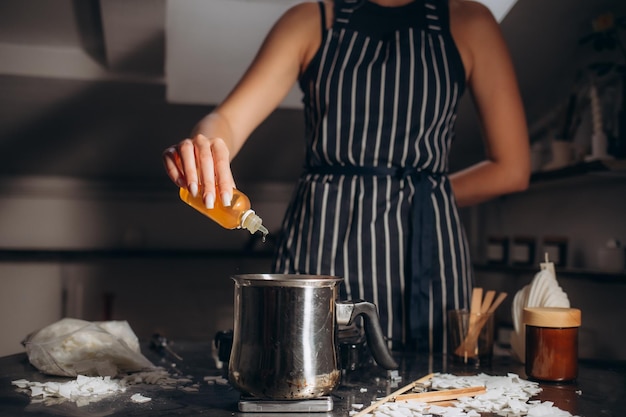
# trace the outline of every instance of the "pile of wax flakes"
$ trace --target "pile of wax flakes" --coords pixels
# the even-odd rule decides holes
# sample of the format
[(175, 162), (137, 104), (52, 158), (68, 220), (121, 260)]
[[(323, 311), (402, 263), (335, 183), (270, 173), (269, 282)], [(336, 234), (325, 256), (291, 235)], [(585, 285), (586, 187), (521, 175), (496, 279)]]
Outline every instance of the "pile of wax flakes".
[(33, 399), (33, 403), (43, 402), (47, 405), (58, 404), (69, 400), (75, 402), (77, 406), (81, 407), (101, 400), (112, 394), (126, 391), (126, 387), (119, 383), (121, 382), (107, 377), (91, 377), (79, 375), (76, 379), (66, 382), (33, 382), (23, 379), (12, 381), (12, 384), (24, 391), (30, 391), (30, 395)]
[[(198, 392), (199, 384), (194, 384), (191, 377), (184, 377), (172, 376), (164, 368), (157, 368), (154, 370), (130, 374), (118, 379), (105, 376), (92, 377), (80, 375), (75, 379), (64, 382), (32, 382), (25, 379), (16, 380), (11, 382), (20, 390), (30, 394), (33, 403), (42, 402), (48, 405), (58, 404), (68, 401), (75, 402), (80, 407), (99, 401), (113, 394), (125, 392), (128, 386), (142, 384), (155, 385), (163, 389), (178, 389), (189, 392)], [(137, 393), (131, 396), (131, 401), (138, 403), (149, 402), (150, 398)]]
[[(541, 390), (537, 383), (525, 380), (512, 373), (505, 376), (492, 376), (481, 374), (474, 376), (457, 376), (449, 374), (435, 374), (430, 382), (430, 389), (441, 390), (479, 386), (485, 386), (486, 393), (473, 397), (463, 397), (454, 401), (455, 406), (445, 407), (420, 402), (416, 400), (390, 402), (380, 405), (371, 415), (375, 417), (417, 417), (438, 415), (444, 417), (480, 417), (480, 412), (491, 413), (505, 417), (573, 417), (570, 413), (555, 407), (552, 402), (530, 401), (531, 397), (538, 394)], [(359, 404), (353, 404), (353, 408), (358, 410), (363, 406)], [(350, 411), (351, 416), (359, 411)]]

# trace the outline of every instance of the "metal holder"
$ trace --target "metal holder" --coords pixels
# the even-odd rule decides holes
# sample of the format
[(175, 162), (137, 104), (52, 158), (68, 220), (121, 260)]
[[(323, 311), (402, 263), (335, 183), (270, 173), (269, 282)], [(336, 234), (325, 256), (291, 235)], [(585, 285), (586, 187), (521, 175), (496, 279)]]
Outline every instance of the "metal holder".
[(238, 404), (239, 411), (244, 412), (251, 412), (256, 413), (260, 412), (271, 413), (295, 413), (318, 412), (328, 412), (333, 410), (333, 399), (329, 396), (325, 396), (317, 398), (301, 400), (281, 400), (261, 399), (253, 397), (242, 396)]

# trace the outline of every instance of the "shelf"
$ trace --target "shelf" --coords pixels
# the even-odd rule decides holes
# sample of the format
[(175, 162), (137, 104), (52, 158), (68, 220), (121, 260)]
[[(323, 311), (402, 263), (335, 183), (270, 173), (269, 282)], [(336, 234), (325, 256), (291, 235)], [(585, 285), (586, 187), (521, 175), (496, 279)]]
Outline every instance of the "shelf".
[(550, 171), (542, 171), (533, 173), (530, 180), (531, 184), (542, 183), (547, 181), (567, 179), (595, 174), (615, 176), (621, 178), (626, 179), (626, 160), (622, 159), (616, 159), (614, 160), (599, 160), (579, 163)]
[(0, 251), (0, 262), (53, 262), (119, 260), (156, 260), (203, 259), (219, 258), (223, 259), (240, 258), (271, 259), (273, 252), (269, 250), (219, 250), (209, 249), (205, 250), (195, 249), (138, 249), (66, 250), (36, 250), (6, 249)]
[[(557, 268), (557, 277), (562, 278), (588, 279), (595, 282), (618, 283), (626, 284), (626, 272), (617, 273), (571, 268)], [(540, 271), (538, 266), (519, 266), (509, 265), (487, 264), (474, 264), (475, 272), (499, 273), (521, 275), (533, 275)]]

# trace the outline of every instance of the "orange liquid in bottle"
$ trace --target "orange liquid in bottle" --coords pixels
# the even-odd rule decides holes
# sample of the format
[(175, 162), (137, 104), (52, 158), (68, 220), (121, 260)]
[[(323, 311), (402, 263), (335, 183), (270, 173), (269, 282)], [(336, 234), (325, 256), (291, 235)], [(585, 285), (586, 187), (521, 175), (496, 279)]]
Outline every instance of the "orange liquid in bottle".
[(221, 199), (216, 199), (213, 209), (207, 209), (204, 203), (200, 192), (195, 198), (187, 189), (181, 188), (179, 193), (182, 200), (200, 212), (216, 222), (226, 229), (233, 229), (241, 227), (241, 219), (244, 213), (251, 209), (251, 205), (249, 199), (242, 193), (234, 188), (231, 205), (227, 207), (222, 204)]
[(233, 188), (232, 195), (231, 206), (224, 206), (219, 198), (215, 200), (214, 209), (207, 209), (199, 192), (195, 198), (186, 188), (180, 188), (179, 194), (181, 199), (186, 203), (201, 213), (210, 218), (223, 227), (227, 229), (232, 229), (243, 228), (248, 229), (252, 234), (259, 230), (265, 237), (268, 233), (267, 229), (262, 225), (262, 221), (251, 209), (251, 204), (249, 198), (239, 190)]

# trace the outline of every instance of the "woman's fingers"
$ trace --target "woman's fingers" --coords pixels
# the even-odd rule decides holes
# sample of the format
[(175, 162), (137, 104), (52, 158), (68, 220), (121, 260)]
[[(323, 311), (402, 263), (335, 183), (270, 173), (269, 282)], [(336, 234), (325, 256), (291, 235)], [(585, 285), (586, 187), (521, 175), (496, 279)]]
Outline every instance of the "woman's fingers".
[(186, 187), (186, 183), (180, 162), (177, 150), (175, 146), (171, 146), (163, 152), (163, 160), (166, 172), (172, 181), (180, 187)]
[(187, 188), (194, 197), (198, 195), (199, 185), (200, 185), (196, 159), (196, 153), (194, 141), (190, 139), (185, 139), (178, 144), (177, 151), (178, 155), (180, 158)]
[(235, 187), (235, 185), (230, 166), (230, 153), (226, 145), (223, 141), (218, 139), (213, 143), (212, 150), (216, 181), (216, 185), (220, 192), (220, 198), (224, 206), (230, 206), (232, 198), (232, 191)]
[(197, 167), (197, 173), (200, 184), (202, 184), (202, 196), (204, 203), (207, 208), (213, 208), (214, 206), (216, 192), (215, 189), (215, 165), (213, 160), (212, 143), (205, 136), (198, 134), (193, 138), (192, 142), (194, 146), (195, 167)]
[(194, 138), (181, 141), (178, 145), (166, 149), (163, 154), (165, 167), (168, 175), (178, 186), (187, 188), (193, 196), (197, 196), (201, 189), (204, 204), (208, 208), (213, 208), (216, 197), (216, 189), (220, 190), (220, 199), (223, 205), (230, 206), (232, 198), (232, 191), (235, 186), (230, 165), (230, 152), (224, 141), (220, 138), (207, 139), (204, 135), (198, 134)]

